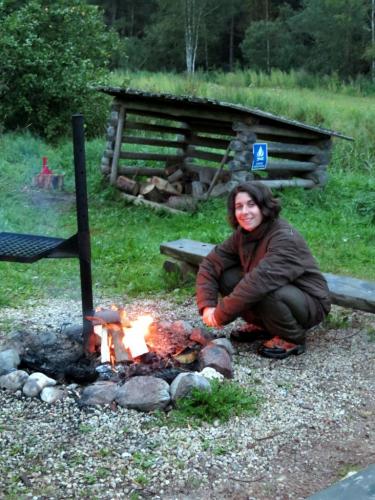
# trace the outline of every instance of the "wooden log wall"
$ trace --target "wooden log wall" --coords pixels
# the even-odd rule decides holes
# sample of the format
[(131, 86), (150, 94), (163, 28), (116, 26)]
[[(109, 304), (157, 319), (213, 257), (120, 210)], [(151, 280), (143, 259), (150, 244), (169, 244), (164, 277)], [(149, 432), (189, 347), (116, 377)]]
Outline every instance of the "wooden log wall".
[[(181, 113), (165, 104), (147, 106), (137, 104), (137, 110), (115, 98), (108, 123), (106, 147), (101, 164), (101, 172), (108, 176), (111, 183), (118, 186), (118, 176), (130, 176), (133, 180), (138, 176), (157, 176), (166, 178), (180, 194), (200, 193), (197, 197), (201, 196), (210, 189), (214, 196), (216, 192), (223, 194), (226, 190), (220, 185), (232, 180), (248, 180), (261, 181), (273, 187), (294, 186), (312, 187), (324, 185), (327, 180), (327, 167), (330, 161), (332, 142), (329, 136), (301, 128), (291, 127), (286, 123), (271, 123), (254, 116), (242, 117), (234, 112), (204, 112), (183, 109), (183, 120), (179, 117)], [(252, 150), (254, 142), (267, 142), (269, 158), (266, 170), (251, 172)], [(133, 185), (123, 178), (120, 183), (122, 187)], [(211, 184), (213, 177), (218, 185), (213, 191)], [(220, 176), (215, 176), (220, 165)], [(186, 188), (180, 188), (185, 182)]]

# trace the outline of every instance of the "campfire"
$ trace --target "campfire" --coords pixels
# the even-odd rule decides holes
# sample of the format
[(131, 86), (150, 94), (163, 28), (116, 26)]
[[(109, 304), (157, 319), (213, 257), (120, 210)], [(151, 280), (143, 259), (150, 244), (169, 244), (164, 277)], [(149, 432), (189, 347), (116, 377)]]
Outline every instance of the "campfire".
[(101, 363), (109, 363), (113, 366), (117, 363), (136, 360), (140, 356), (150, 351), (145, 340), (149, 331), (149, 327), (153, 320), (151, 316), (142, 316), (134, 321), (130, 321), (125, 310), (116, 306), (112, 306), (109, 310), (99, 308), (93, 317), (86, 317), (94, 324), (93, 328), (94, 334), (100, 338)]
[(201, 362), (201, 350), (212, 343), (214, 337), (207, 331), (198, 327), (192, 327), (187, 321), (154, 321), (150, 315), (143, 315), (131, 321), (124, 308), (113, 305), (110, 309), (98, 308), (93, 315), (85, 318), (92, 322), (96, 348), (98, 356), (95, 369), (100, 379), (109, 380), (126, 380), (137, 375), (156, 375), (170, 382), (180, 373), (199, 369)]

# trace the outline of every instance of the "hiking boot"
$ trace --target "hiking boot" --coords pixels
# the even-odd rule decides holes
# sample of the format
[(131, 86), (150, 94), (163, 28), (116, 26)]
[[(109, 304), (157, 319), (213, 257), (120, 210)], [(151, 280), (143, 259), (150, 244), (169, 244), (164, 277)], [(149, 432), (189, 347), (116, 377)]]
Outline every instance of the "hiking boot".
[(262, 344), (258, 350), (258, 354), (265, 357), (278, 359), (282, 359), (286, 358), (291, 355), (299, 355), (305, 352), (305, 344), (295, 344), (287, 341), (279, 337), (273, 337), (273, 338), (262, 343)]

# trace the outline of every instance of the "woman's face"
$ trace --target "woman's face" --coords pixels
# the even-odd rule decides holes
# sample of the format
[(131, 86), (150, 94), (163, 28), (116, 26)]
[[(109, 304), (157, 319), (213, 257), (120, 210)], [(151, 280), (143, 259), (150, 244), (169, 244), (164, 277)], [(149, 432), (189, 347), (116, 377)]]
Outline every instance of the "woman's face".
[(259, 207), (255, 203), (247, 192), (239, 192), (235, 197), (235, 203), (234, 201), (235, 211), (235, 216), (237, 221), (241, 227), (247, 231), (252, 231), (258, 227), (263, 221), (263, 216)]

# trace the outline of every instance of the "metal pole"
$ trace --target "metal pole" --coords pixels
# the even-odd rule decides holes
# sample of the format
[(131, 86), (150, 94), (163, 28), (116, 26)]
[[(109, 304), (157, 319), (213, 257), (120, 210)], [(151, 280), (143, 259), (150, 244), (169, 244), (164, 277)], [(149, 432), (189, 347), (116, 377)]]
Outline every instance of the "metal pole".
[(91, 322), (86, 319), (86, 316), (93, 316), (93, 299), (92, 286), (91, 263), (91, 252), (89, 226), (86, 176), (85, 153), (84, 120), (82, 114), (76, 114), (72, 116), (73, 138), (73, 145), (75, 173), (77, 220), (78, 234), (77, 232), (78, 254), (80, 268), (81, 290), (83, 321), (83, 338), (84, 348), (87, 353), (91, 353), (95, 352), (94, 337)]

